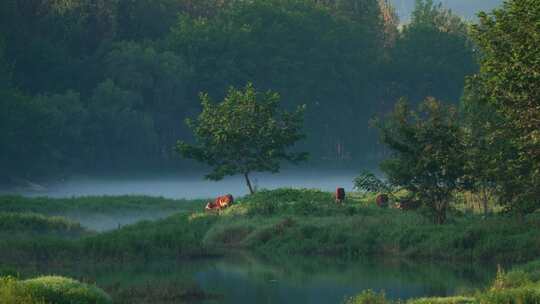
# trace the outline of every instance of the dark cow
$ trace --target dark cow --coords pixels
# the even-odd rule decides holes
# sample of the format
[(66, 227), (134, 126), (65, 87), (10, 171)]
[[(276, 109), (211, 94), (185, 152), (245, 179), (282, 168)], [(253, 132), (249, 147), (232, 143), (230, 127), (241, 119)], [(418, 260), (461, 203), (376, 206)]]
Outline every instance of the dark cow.
[(396, 208), (407, 211), (405, 210), (415, 210), (419, 208), (421, 204), (420, 203), (419, 201), (412, 199), (403, 199), (396, 203)]
[(378, 196), (377, 194), (376, 201), (377, 205), (382, 208), (386, 208), (388, 205), (389, 198), (387, 194), (379, 194)]
[(234, 199), (232, 195), (228, 194), (223, 196), (218, 197), (212, 202), (207, 203), (205, 210), (209, 211), (212, 210), (219, 210), (224, 209), (230, 206), (234, 203)]
[(337, 188), (336, 191), (335, 195), (335, 199), (336, 203), (341, 204), (344, 202), (345, 198), (345, 189), (343, 188)]

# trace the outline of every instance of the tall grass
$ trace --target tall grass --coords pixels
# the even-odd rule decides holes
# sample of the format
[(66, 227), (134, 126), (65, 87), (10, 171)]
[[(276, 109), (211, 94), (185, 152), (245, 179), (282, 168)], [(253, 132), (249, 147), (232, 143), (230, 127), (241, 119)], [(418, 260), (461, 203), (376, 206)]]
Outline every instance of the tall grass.
[(129, 211), (131, 212), (140, 211), (179, 210), (191, 210), (203, 204), (203, 200), (175, 200), (157, 197), (137, 196), (96, 196), (69, 198), (53, 198), (41, 197), (31, 198), (19, 196), (0, 196), (0, 212), (19, 213), (28, 212), (52, 215), (60, 215), (73, 212), (82, 213), (92, 213), (105, 214)]
[(30, 213), (0, 213), (0, 235), (11, 238), (20, 236), (22, 234), (28, 234), (37, 235), (41, 234), (69, 236), (80, 236), (87, 233), (85, 229), (78, 223), (66, 219), (62, 217), (47, 217), (43, 215)]
[[(412, 299), (406, 302), (409, 304), (536, 304), (540, 303), (540, 260), (536, 260), (523, 266), (517, 267), (510, 272), (506, 273), (500, 267), (496, 278), (492, 285), (486, 289), (467, 296), (461, 296), (437, 298), (430, 298)], [(343, 304), (390, 304), (392, 302), (384, 297), (384, 293), (375, 293), (369, 290), (347, 300)], [(399, 301), (395, 303), (403, 303)]]

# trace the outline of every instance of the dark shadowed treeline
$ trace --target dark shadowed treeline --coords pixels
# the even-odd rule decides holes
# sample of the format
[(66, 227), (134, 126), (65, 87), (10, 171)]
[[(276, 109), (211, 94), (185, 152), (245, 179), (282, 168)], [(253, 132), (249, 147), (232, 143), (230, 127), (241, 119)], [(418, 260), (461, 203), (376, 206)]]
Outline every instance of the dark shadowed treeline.
[(313, 161), (319, 163), (340, 160), (360, 162), (377, 156), (375, 135), (368, 128), (368, 121), (374, 114), (387, 111), (399, 96), (405, 96), (414, 102), (428, 96), (456, 102), (462, 94), (465, 75), (473, 74), (477, 69), (465, 25), (458, 18), (429, 2), (420, 1), (409, 25), (398, 30), (399, 23), (391, 5), (378, 0), (263, 0), (244, 1), (224, 0), (64, 0), (3, 0), (0, 6), (0, 179), (103, 170), (111, 171), (188, 166), (174, 157), (173, 147), (177, 139), (190, 136), (182, 120), (199, 112), (198, 93), (205, 91), (217, 101), (223, 97), (229, 86), (242, 86), (251, 81), (258, 89), (278, 91), (286, 108), (307, 104), (305, 128), (307, 139), (301, 145), (310, 151)]

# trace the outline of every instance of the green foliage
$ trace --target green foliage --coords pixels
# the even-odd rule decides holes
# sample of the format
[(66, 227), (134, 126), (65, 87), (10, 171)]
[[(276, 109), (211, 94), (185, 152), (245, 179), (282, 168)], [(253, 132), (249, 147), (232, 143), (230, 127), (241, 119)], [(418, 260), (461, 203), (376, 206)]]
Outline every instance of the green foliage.
[(13, 277), (6, 277), (0, 276), (0, 299), (2, 303), (9, 304), (45, 304), (46, 302), (42, 299), (32, 296), (24, 286)]
[(194, 146), (181, 141), (177, 143), (177, 151), (183, 156), (212, 166), (212, 172), (206, 176), (208, 179), (219, 180), (228, 175), (243, 174), (246, 179), (250, 192), (254, 193), (248, 175), (253, 172), (261, 172), (268, 171), (274, 173), (279, 172), (281, 160), (285, 160), (293, 163), (297, 163), (307, 158), (307, 153), (296, 153), (286, 151), (305, 136), (301, 133), (303, 121), (303, 107), (298, 107), (294, 113), (279, 109), (279, 94), (270, 91), (263, 93), (257, 92), (251, 83), (244, 88), (239, 90), (231, 88), (223, 102), (214, 105), (206, 94), (201, 95), (202, 112), (195, 121), (188, 120), (187, 123), (193, 131), (197, 143)]
[(496, 185), (495, 189), (502, 202), (508, 210), (521, 215), (533, 212), (540, 207), (539, 194), (540, 169), (539, 138), (538, 133), (540, 112), (537, 107), (540, 96), (537, 84), (539, 80), (540, 53), (536, 47), (540, 42), (538, 34), (538, 23), (540, 19), (540, 5), (535, 1), (506, 1), (502, 7), (489, 14), (481, 13), (479, 24), (473, 26), (472, 36), (482, 51), (480, 59), (481, 68), (479, 73), (468, 80), (466, 96), (469, 107), (474, 111), (472, 115), (478, 122), (484, 134), (482, 141), (489, 147), (477, 146), (481, 153), (477, 153), (475, 163), (484, 164), (480, 171), (484, 181), (494, 181)]
[(479, 303), (484, 304), (527, 304), (534, 304), (540, 302), (540, 286), (529, 285), (517, 288), (497, 290), (491, 290), (483, 294), (478, 297)]
[(0, 36), (0, 145), (5, 148), (0, 151), (0, 177), (3, 183), (22, 178), (61, 177), (74, 173), (103, 173), (107, 171), (156, 169), (194, 166), (190, 161), (177, 161), (172, 148), (177, 138), (190, 138), (190, 130), (177, 122), (200, 111), (197, 96), (200, 91), (221, 99), (228, 87), (252, 82), (259, 88), (280, 92), (284, 108), (291, 109), (306, 103), (306, 139), (298, 142), (302, 149), (309, 150), (316, 162), (352, 161), (361, 163), (379, 155), (375, 135), (364, 127), (371, 116), (387, 109), (397, 96), (408, 95), (414, 100), (430, 95), (453, 100), (462, 93), (463, 77), (476, 69), (461, 31), (455, 18), (438, 6), (424, 14), (430, 18), (413, 18), (413, 24), (423, 24), (431, 18), (446, 26), (423, 27), (417, 32), (411, 24), (400, 35), (395, 14), (389, 5), (375, 0), (263, 0), (247, 1), (225, 0), (151, 0), (115, 1), (95, 0), (31, 1), (4, 0), (0, 5), (0, 28), (5, 29)]
[(46, 303), (65, 304), (77, 303), (84, 304), (111, 304), (112, 302), (111, 298), (102, 290), (95, 286), (79, 282), (73, 279), (56, 276), (45, 276), (23, 281), (19, 283), (23, 286), (32, 297), (36, 299), (43, 299)]
[(473, 304), (477, 303), (475, 299), (471, 297), (455, 296), (457, 297), (435, 298), (425, 298), (415, 299), (407, 301), (408, 304)]
[[(512, 218), (494, 216), (481, 221), (479, 216), (450, 213), (447, 225), (434, 225), (417, 212), (403, 212), (399, 210), (377, 208), (373, 202), (368, 204), (356, 197), (349, 198), (344, 206), (336, 205), (330, 193), (313, 190), (280, 189), (271, 191), (262, 191), (238, 200), (236, 204), (218, 214), (202, 212), (174, 215), (162, 220), (141, 222), (108, 232), (65, 238), (63, 232), (56, 233), (52, 228), (36, 236), (31, 229), (25, 228), (35, 225), (33, 221), (24, 227), (14, 238), (0, 237), (0, 259), (4, 262), (15, 261), (27, 263), (31, 261), (122, 261), (127, 262), (137, 260), (147, 261), (156, 258), (186, 258), (222, 254), (221, 247), (245, 249), (269, 255), (279, 254), (303, 256), (312, 256), (316, 255), (353, 258), (363, 256), (426, 258), (449, 260), (514, 262), (527, 261), (540, 255), (540, 244), (537, 237), (540, 217), (530, 216), (522, 223)], [(169, 208), (166, 202), (157, 201), (153, 206), (129, 197), (104, 200), (91, 204), (77, 200), (31, 200), (21, 205), (34, 210), (54, 210), (72, 202), (73, 208), (85, 208), (112, 215), (151, 208)], [(539, 277), (538, 265), (533, 263), (525, 266), (522, 270), (531, 274), (528, 280), (533, 281)], [(204, 201), (193, 201), (193, 205), (200, 211), (204, 205)], [(11, 222), (16, 227), (21, 227), (20, 222)], [(24, 220), (32, 216), (21, 216)]]
[(95, 286), (82, 283), (72, 279), (55, 276), (48, 276), (22, 281), (9, 277), (0, 277), (0, 302), (8, 304), (44, 304), (48, 303), (61, 304), (70, 304), (74, 303), (87, 304), (111, 304), (113, 300), (103, 291)]
[(330, 1), (298, 0), (293, 1), (274, 0), (234, 1), (229, 8), (212, 18), (190, 18), (183, 15), (172, 29), (169, 39), (171, 49), (180, 54), (194, 70), (196, 90), (207, 92), (212, 96), (222, 96), (224, 91), (231, 85), (238, 87), (252, 81), (259, 88), (268, 88), (281, 93), (285, 107), (290, 108), (303, 104), (309, 104), (306, 110), (306, 130), (308, 134), (305, 145), (317, 155), (335, 159), (345, 155), (337, 155), (336, 146), (340, 143), (346, 146), (349, 153), (364, 151), (366, 147), (357, 142), (358, 128), (350, 128), (360, 121), (367, 122), (373, 105), (368, 102), (375, 93), (372, 75), (379, 73), (377, 49), (381, 47), (379, 36), (382, 30), (376, 1)]
[(465, 150), (462, 131), (457, 121), (457, 112), (454, 107), (445, 105), (434, 99), (430, 98), (420, 105), (418, 112), (411, 111), (404, 101), (399, 102), (386, 120), (375, 121), (375, 126), (380, 130), (382, 142), (390, 148), (393, 156), (381, 163), (381, 169), (387, 175), (389, 183), (403, 188), (410, 192), (433, 212), (435, 222), (441, 224), (446, 221), (446, 214), (452, 198), (452, 193), (460, 187), (460, 180), (464, 174)]
[(73, 236), (80, 236), (85, 234), (85, 230), (79, 224), (60, 217), (46, 217), (42, 215), (34, 214), (0, 213), (0, 234), (5, 238), (12, 238), (22, 234), (33, 234), (37, 235), (41, 234)]
[(478, 69), (473, 46), (468, 35), (468, 28), (464, 21), (445, 8), (431, 0), (418, 0), (416, 4), (410, 23), (404, 26), (391, 52), (390, 70), (396, 80), (396, 86), (388, 92), (392, 101), (400, 97), (404, 96), (412, 102), (419, 102), (429, 96), (448, 102), (455, 102), (459, 100), (463, 91), (465, 76), (474, 74)]
[(53, 198), (39, 197), (31, 198), (19, 196), (0, 196), (0, 213), (35, 213), (47, 215), (63, 215), (75, 212), (86, 214), (117, 214), (136, 211), (137, 212), (161, 211), (189, 210), (198, 207), (203, 204), (203, 200), (175, 200), (156, 197), (134, 196), (103, 196), (68, 198)]
[(168, 218), (153, 222), (149, 221), (145, 221), (116, 230), (87, 238), (81, 240), (81, 250), (91, 257), (103, 259), (119, 259), (126, 260), (135, 259), (144, 260), (154, 257), (184, 258), (205, 256), (215, 254), (214, 250), (208, 247), (202, 242), (206, 233), (216, 219), (212, 217), (207, 217), (191, 218), (186, 215), (175, 215)]
[(372, 173), (368, 172), (364, 172), (354, 179), (353, 182), (355, 189), (366, 192), (384, 193), (388, 193), (397, 190), (392, 185), (378, 178)]
[(346, 304), (385, 304), (389, 303), (386, 298), (384, 294), (385, 293), (379, 293), (381, 294), (371, 291), (373, 290), (367, 290), (365, 291), (364, 291), (360, 294), (349, 299), (344, 302)]
[[(474, 295), (466, 296), (443, 297), (437, 298), (428, 298), (410, 299), (405, 303), (412, 304), (471, 304), (475, 303), (486, 304), (497, 304), (502, 303), (509, 304), (528, 304), (539, 303), (540, 299), (540, 281), (530, 279), (535, 272), (520, 270), (524, 267), (517, 267), (507, 274), (499, 268), (497, 277), (492, 287), (483, 291), (477, 291)], [(384, 300), (383, 294), (379, 295), (370, 291), (365, 291), (359, 295), (343, 303), (392, 303)], [(539, 260), (526, 265), (538, 265)]]

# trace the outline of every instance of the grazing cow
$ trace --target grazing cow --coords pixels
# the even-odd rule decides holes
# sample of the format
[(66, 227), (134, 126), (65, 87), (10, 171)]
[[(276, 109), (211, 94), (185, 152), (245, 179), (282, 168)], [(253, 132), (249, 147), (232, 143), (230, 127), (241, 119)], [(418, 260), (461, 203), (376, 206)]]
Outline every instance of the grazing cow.
[(227, 195), (217, 197), (213, 202), (210, 202), (206, 204), (205, 210), (209, 211), (210, 210), (219, 210), (224, 209), (232, 205), (234, 201), (234, 199), (232, 195), (231, 194), (227, 194)]
[(343, 188), (337, 188), (336, 191), (335, 195), (335, 199), (337, 204), (342, 204), (344, 202), (345, 198), (345, 189)]
[(396, 203), (396, 208), (407, 211), (405, 210), (415, 210), (419, 208), (420, 206), (420, 202), (416, 200), (412, 199), (402, 199), (400, 202)]
[(388, 206), (388, 202), (389, 198), (387, 194), (379, 194), (378, 196), (377, 194), (376, 201), (377, 205), (382, 208), (386, 208)]

